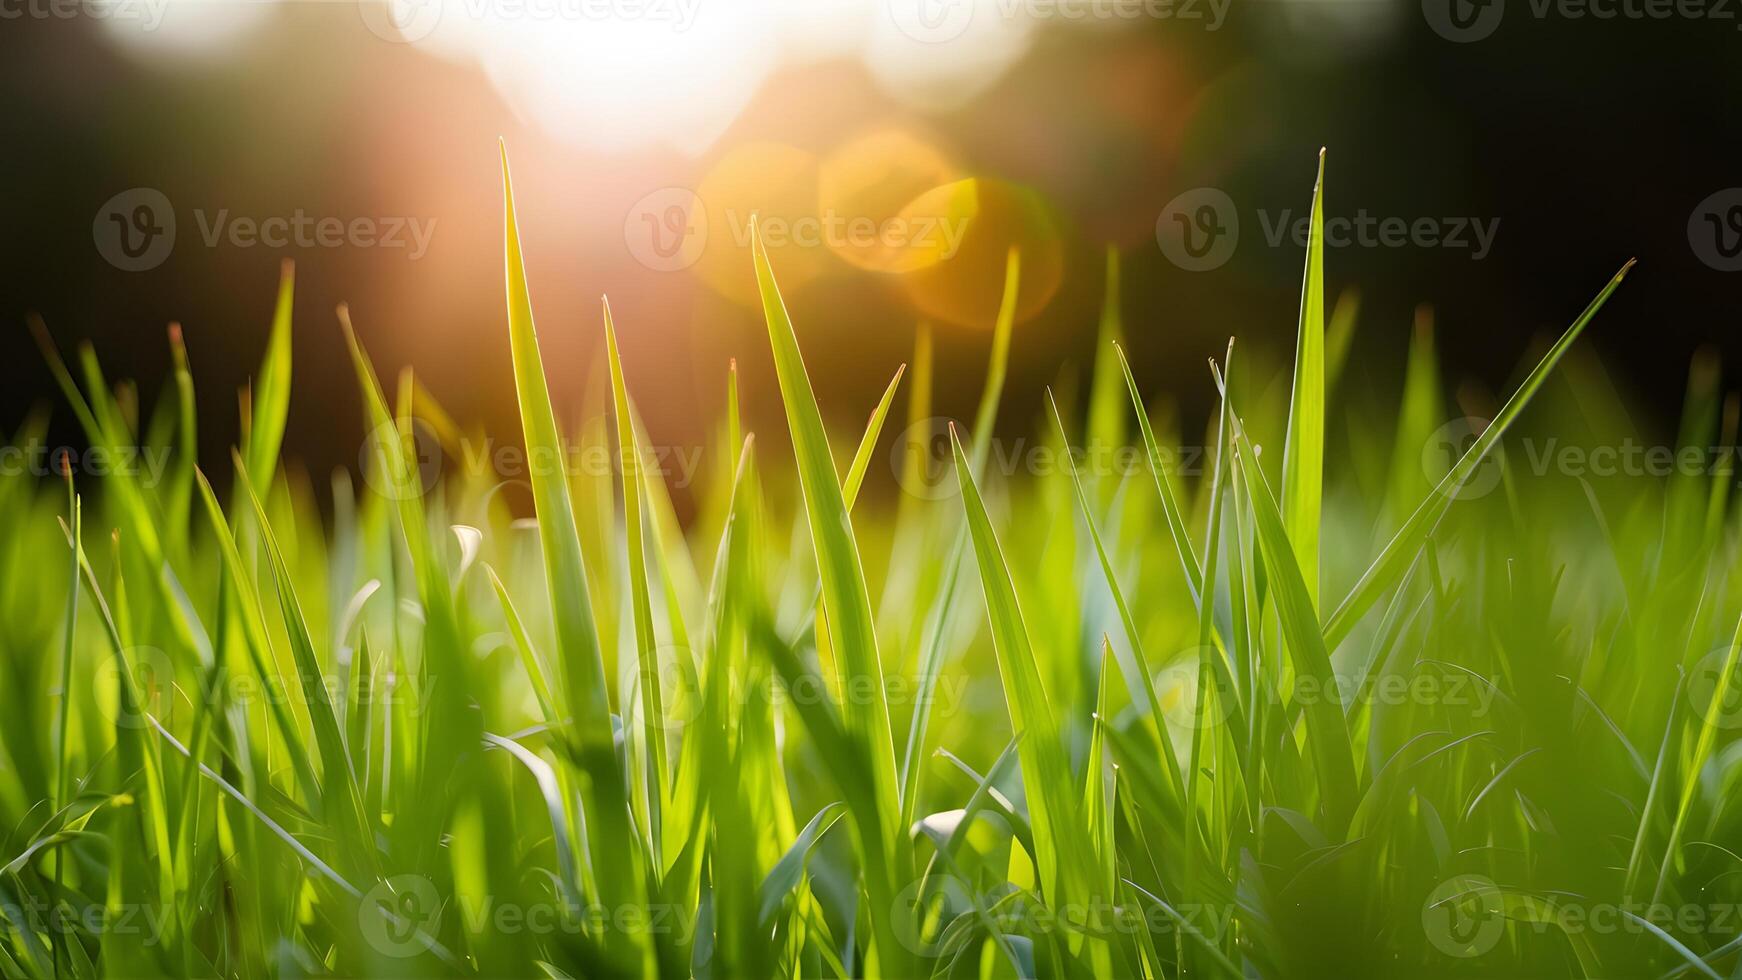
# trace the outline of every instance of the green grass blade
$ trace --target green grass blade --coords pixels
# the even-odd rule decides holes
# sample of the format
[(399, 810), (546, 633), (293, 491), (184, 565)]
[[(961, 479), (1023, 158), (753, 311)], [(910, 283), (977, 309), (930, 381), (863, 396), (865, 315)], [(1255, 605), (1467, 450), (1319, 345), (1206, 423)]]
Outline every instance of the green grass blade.
[(294, 585), (292, 575), (260, 500), (239, 456), (236, 460), (240, 484), (253, 509), (275, 583), (281, 611), (311, 722), (317, 752), (321, 760), (323, 781), (322, 810), (327, 819), (337, 821), (351, 836), (345, 843), (355, 849), (350, 853), (365, 871), (374, 867), (375, 844), (371, 823), (364, 810), (362, 793), (348, 754), (323, 670)]
[(1319, 602), (1320, 538), (1326, 400), (1325, 391), (1325, 322), (1323, 270), (1324, 224), (1322, 195), (1325, 153), (1321, 148), (1312, 204), (1306, 262), (1303, 278), (1293, 384), (1284, 457), (1282, 483), (1283, 522), (1293, 545), (1309, 597), (1316, 611)]
[[(1106, 644), (1122, 676), (1133, 704), (1150, 719), (1158, 755), (1166, 764), (1169, 785), (1179, 799), (1184, 797), (1183, 781), (1178, 759), (1156, 694), (1148, 660), (1144, 652), (1141, 633), (1120, 585), (1091, 510), (1090, 503), (1078, 473), (1067, 452), (1066, 460), (1080, 514), (1083, 518), (1130, 648), (1123, 656), (1109, 639)], [(1046, 393), (1049, 414), (1062, 445), (1068, 449), (1069, 443), (1062, 417), (1050, 390)]]
[(1016, 595), (1010, 571), (971, 472), (971, 464), (952, 428), (952, 444), (965, 513), (978, 564), (1012, 729), (1023, 734), (1019, 753), (1035, 837), (1043, 896), (1054, 904), (1085, 898), (1093, 892), (1087, 879), (1094, 863), (1084, 854), (1081, 822), (1069, 767), (1060, 738), (1060, 734)]
[(1324, 630), (1324, 646), (1335, 649), (1383, 593), (1399, 583), (1459, 491), (1541, 387), (1552, 370), (1620, 284), (1635, 262), (1630, 259), (1610, 280), (1536, 366), (1479, 437), (1414, 512), (1327, 620)]
[(288, 259), (282, 263), (280, 284), (267, 349), (251, 392), (252, 417), (246, 431), (243, 453), (249, 478), (256, 487), (270, 487), (288, 417), (291, 377), (291, 327), (294, 287), (294, 264)]
[(1683, 786), (1652, 899), (1654, 903), (1660, 899), (1671, 866), (1678, 861), (1682, 834), (1707, 761), (1717, 740), (1720, 729), (1727, 725), (1726, 710), (1733, 710), (1734, 700), (1732, 689), (1736, 682), (1738, 658), (1742, 651), (1742, 621), (1739, 622), (1713, 687), (1712, 696), (1702, 716), (1700, 729), (1683, 778)]
[(850, 465), (843, 486), (843, 496), (848, 510), (852, 508), (857, 498), (895, 395), (906, 369), (905, 364), (899, 366), (870, 417)]
[(1168, 528), (1194, 603), (1198, 603), (1203, 584), (1200, 564), (1195, 552), (1177, 499), (1163, 463), (1164, 459), (1154, 433), (1140, 393), (1122, 347), (1115, 346), (1148, 459), (1150, 472), (1159, 494)]
[[(203, 473), (196, 471), (197, 483), (226, 575), (229, 590), (225, 595), (239, 605), (243, 646), (248, 653), (254, 673), (270, 689), (280, 681), (279, 673), (269, 665), (270, 645), (261, 606), (252, 578), (239, 553), (237, 545), (214, 492)], [(291, 767), (310, 807), (318, 807), (323, 795), (291, 706), (282, 698), (267, 698), (267, 705), (291, 762)]]
[(890, 930), (889, 918), (895, 883), (911, 877), (910, 849), (900, 826), (894, 753), (883, 675), (868, 596), (855, 537), (814, 394), (791, 323), (758, 232), (753, 227), (752, 246), (755, 268), (782, 398), (794, 448), (817, 567), (822, 581), (822, 602), (845, 689), (869, 689), (876, 696), (849, 699), (842, 717), (849, 737), (865, 759), (877, 813), (855, 813), (867, 879), (881, 884), (872, 891), (871, 923), (878, 932), (879, 967), (892, 972), (909, 958)]
[[(1249, 492), (1257, 539), (1286, 644), (1297, 674), (1314, 678), (1320, 692), (1337, 690), (1327, 650), (1298, 561), (1282, 522), (1282, 517), (1236, 411), (1229, 412), (1236, 458)], [(1353, 748), (1345, 718), (1339, 705), (1331, 698), (1315, 697), (1306, 706), (1307, 739), (1317, 772), (1322, 807), (1328, 823), (1327, 832), (1334, 837), (1346, 828), (1357, 801)], [(1226, 394), (1226, 387), (1218, 374), (1218, 384)]]
[[(623, 376), (620, 354), (608, 302), (602, 302), (619, 453), (624, 465), (622, 484), (627, 545), (627, 559), (637, 660), (642, 730), (639, 747), (646, 760), (638, 765), (639, 789), (632, 798), (632, 805), (641, 808), (647, 843), (657, 867), (664, 865), (660, 859), (661, 817), (669, 785), (665, 731), (666, 718), (661, 689), (658, 644), (654, 631), (643, 530), (643, 462)], [(639, 754), (631, 751), (632, 760)]]
[[(570, 721), (570, 753), (587, 775), (585, 794), (588, 853), (605, 903), (621, 907), (638, 904), (644, 894), (641, 863), (635, 853), (624, 776), (617, 762), (603, 660), (595, 627), (577, 526), (566, 480), (557, 468), (542, 465), (531, 473), (534, 502)], [(516, 389), (529, 459), (562, 459), (562, 445), (544, 373), (525, 274), (505, 147), (502, 153), (505, 229), (505, 265), (508, 323)], [(606, 946), (615, 949), (627, 967), (645, 973), (652, 969), (652, 952), (640, 936), (611, 931)]]

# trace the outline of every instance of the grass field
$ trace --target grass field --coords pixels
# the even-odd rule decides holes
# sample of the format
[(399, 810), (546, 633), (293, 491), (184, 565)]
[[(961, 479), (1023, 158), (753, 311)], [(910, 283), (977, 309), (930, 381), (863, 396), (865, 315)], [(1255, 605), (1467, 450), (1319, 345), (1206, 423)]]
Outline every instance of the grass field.
[[(513, 481), (487, 467), (431, 468), (431, 456), (462, 460), (482, 436), (449, 418), (408, 372), (385, 386), (342, 309), (371, 435), (367, 470), (319, 485), (278, 458), (290, 405), (292, 281), (288, 266), (232, 466), (195, 470), (196, 426), (228, 395), (197, 401), (178, 334), (173, 382), (150, 407), (81, 348), (68, 364), (40, 326), (50, 371), (93, 448), (64, 480), (12, 466), (0, 480), (0, 862), (0, 971), (9, 976), (1338, 976), (1742, 976), (1742, 707), (1731, 451), (1738, 417), (1711, 362), (1695, 359), (1675, 442), (1654, 445), (1580, 344), (1625, 267), (1491, 400), (1466, 389), (1454, 411), (1424, 314), (1403, 369), (1355, 363), (1356, 302), (1325, 299), (1322, 234), (1308, 244), (1293, 370), (1271, 379), (1233, 345), (1202, 377), (1221, 398), (1200, 449), (1126, 367), (1113, 255), (1092, 376), (1020, 410), (1036, 421), (1021, 453), (995, 436), (1022, 262), (1013, 251), (975, 418), (945, 425), (932, 416), (935, 377), (926, 333), (878, 406), (830, 405), (830, 417), (866, 417), (862, 431), (828, 431), (777, 284), (779, 270), (752, 244), (779, 390), (744, 390), (721, 364), (727, 410), (701, 453), (693, 519), (681, 525), (623, 376), (608, 308), (599, 327), (610, 357), (575, 425), (552, 408), (509, 192), (506, 196), (507, 321), (526, 454)], [(905, 493), (855, 509), (867, 472), (893, 458)], [(783, 406), (788, 431), (757, 438), (738, 413), (749, 402)], [(12, 437), (14, 460), (43, 445), (41, 418)]]

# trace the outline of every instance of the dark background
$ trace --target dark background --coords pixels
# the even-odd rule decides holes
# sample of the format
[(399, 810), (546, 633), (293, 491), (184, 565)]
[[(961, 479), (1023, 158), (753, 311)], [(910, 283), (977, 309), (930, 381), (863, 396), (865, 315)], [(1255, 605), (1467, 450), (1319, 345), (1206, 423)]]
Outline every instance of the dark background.
[[(985, 93), (957, 110), (921, 113), (883, 96), (858, 64), (843, 60), (776, 75), (713, 148), (696, 161), (668, 151), (574, 151), (516, 117), (477, 71), (369, 37), (347, 4), (287, 4), (264, 39), (224, 62), (168, 66), (122, 54), (87, 20), (7, 19), (0, 28), (0, 428), (10, 434), (33, 405), (52, 406), (56, 441), (79, 436), (24, 326), (27, 313), (40, 312), (63, 351), (93, 341), (111, 378), (137, 377), (148, 400), (170, 368), (164, 324), (184, 324), (200, 394), (202, 457), (212, 466), (236, 438), (234, 398), (263, 351), (281, 253), (183, 245), (158, 269), (132, 274), (110, 267), (93, 247), (92, 216), (118, 190), (152, 185), (182, 204), (247, 214), (433, 214), (441, 225), (426, 259), (351, 248), (298, 250), (295, 387), (286, 451), (316, 471), (356, 463), (362, 415), (332, 307), (348, 299), (383, 379), (410, 363), (453, 414), (510, 437), (516, 430), (502, 302), (497, 137), (513, 152), (535, 304), (557, 397), (572, 412), (598, 348), (597, 295), (610, 293), (631, 381), (656, 442), (702, 439), (721, 411), (725, 358), (741, 358), (750, 417), (775, 426), (778, 413), (759, 315), (685, 276), (651, 274), (625, 253), (621, 215), (647, 189), (684, 182), (740, 140), (779, 139), (821, 150), (871, 122), (894, 120), (943, 144), (965, 169), (1034, 186), (1064, 218), (1064, 284), (1040, 316), (1018, 328), (1003, 424), (1026, 432), (1062, 365), (1091, 358), (1105, 243), (1125, 251), (1124, 321), (1135, 366), (1150, 390), (1171, 390), (1187, 419), (1201, 418), (1212, 397), (1203, 363), (1234, 333), (1279, 365), (1293, 346), (1302, 253), (1291, 244), (1266, 248), (1251, 210), (1306, 212), (1318, 147), (1327, 146), (1328, 213), (1500, 218), (1493, 252), (1481, 261), (1445, 248), (1341, 248), (1327, 255), (1329, 295), (1357, 285), (1364, 296), (1352, 383), (1394, 392), (1414, 307), (1431, 303), (1448, 376), (1503, 390), (1535, 338), (1560, 331), (1628, 257), (1640, 263), (1584, 340), (1612, 372), (1648, 431), (1673, 426), (1691, 354), (1712, 344), (1732, 363), (1742, 352), (1735, 329), (1742, 276), (1705, 266), (1689, 244), (1689, 213), (1712, 192), (1742, 184), (1736, 129), (1742, 114), (1742, 9), (1721, 20), (1539, 17), (1515, 0), (1492, 38), (1458, 45), (1434, 34), (1416, 2), (1232, 2), (1226, 26), (1214, 33), (1153, 21), (1120, 32), (1039, 31), (1032, 50)], [(827, 412), (855, 426), (911, 347), (914, 312), (888, 290), (845, 276), (788, 295)], [(1155, 216), (1178, 192), (1217, 185), (1242, 204), (1242, 245), (1227, 266), (1198, 274), (1174, 268), (1155, 245)], [(939, 328), (939, 409), (971, 414), (985, 352), (984, 330)], [(1382, 26), (1361, 32), (1334, 29), (1354, 9)], [(182, 242), (198, 235), (183, 212)]]

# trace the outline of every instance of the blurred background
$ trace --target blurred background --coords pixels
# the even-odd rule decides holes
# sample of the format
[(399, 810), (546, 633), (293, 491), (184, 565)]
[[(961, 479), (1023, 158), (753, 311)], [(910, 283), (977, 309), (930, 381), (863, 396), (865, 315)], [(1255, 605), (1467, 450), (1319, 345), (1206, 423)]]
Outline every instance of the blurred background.
[(1201, 426), (1213, 394), (1204, 364), (1233, 335), (1274, 371), (1293, 353), (1307, 211), (1320, 147), (1327, 147), (1328, 297), (1360, 289), (1354, 384), (1378, 407), (1393, 399), (1417, 305), (1430, 304), (1448, 377), (1502, 394), (1534, 343), (1561, 330), (1629, 256), (1640, 265), (1586, 338), (1650, 428), (1672, 425), (1693, 351), (1711, 344), (1734, 360), (1742, 264), (1741, 9), (1714, 0), (878, 0), (0, 0), (0, 423), (9, 434), (34, 406), (53, 406), (55, 441), (80, 438), (24, 325), (37, 312), (63, 351), (90, 340), (112, 377), (136, 377), (149, 400), (170, 368), (165, 324), (182, 324), (201, 401), (201, 455), (220, 461), (237, 437), (233, 397), (262, 355), (281, 259), (296, 261), (295, 383), (286, 452), (316, 472), (356, 463), (364, 426), (334, 309), (344, 300), (384, 378), (408, 364), (454, 416), (500, 435), (517, 433), (504, 315), (499, 137), (510, 152), (538, 324), (558, 401), (572, 415), (602, 354), (599, 295), (610, 296), (632, 389), (656, 444), (698, 444), (723, 412), (726, 361), (739, 358), (750, 419), (783, 436), (748, 248), (750, 214), (758, 215), (825, 408), (850, 438), (927, 320), (936, 339), (939, 413), (971, 415), (1009, 245), (1023, 249), (1023, 286), (1003, 425), (1033, 432), (1042, 386), (1087, 376), (1110, 247), (1121, 254), (1123, 327), (1140, 381), (1176, 403), (1185, 432)]

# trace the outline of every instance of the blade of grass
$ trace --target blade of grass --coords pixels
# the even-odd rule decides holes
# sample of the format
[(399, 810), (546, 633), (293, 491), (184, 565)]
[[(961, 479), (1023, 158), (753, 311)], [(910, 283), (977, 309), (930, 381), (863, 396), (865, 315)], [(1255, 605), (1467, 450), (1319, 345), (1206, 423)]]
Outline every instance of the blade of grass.
[(880, 970), (897, 973), (910, 957), (896, 939), (889, 922), (896, 883), (910, 878), (912, 861), (907, 840), (898, 823), (900, 811), (893, 748), (882, 669), (858, 547), (811, 383), (759, 232), (752, 225), (752, 249), (756, 273), (787, 420), (792, 439), (815, 557), (823, 588), (823, 606), (846, 690), (866, 689), (876, 692), (874, 697), (849, 699), (842, 717), (849, 737), (866, 760), (876, 812), (854, 814), (869, 882), (873, 883), (871, 918), (877, 937)]
[(1094, 864), (1083, 852), (1082, 826), (1072, 789), (1069, 763), (1064, 754), (1058, 728), (1027, 631), (1007, 563), (973, 477), (970, 460), (951, 427), (952, 445), (965, 513), (979, 567), (1001, 677), (1013, 730), (1023, 733), (1019, 753), (1035, 837), (1043, 896), (1053, 904), (1083, 899), (1094, 894), (1088, 875)]
[(660, 858), (662, 813), (669, 784), (665, 735), (666, 718), (662, 698), (657, 637), (654, 632), (644, 544), (641, 492), (644, 482), (641, 453), (631, 413), (614, 326), (608, 302), (601, 299), (619, 451), (623, 466), (622, 485), (628, 568), (637, 659), (642, 729), (639, 749), (646, 756), (634, 781), (641, 784), (631, 803), (644, 809), (641, 815), (645, 828), (645, 839), (656, 867), (664, 867)]
[(1292, 393), (1284, 455), (1281, 500), (1284, 525), (1294, 549), (1313, 609), (1319, 607), (1320, 539), (1325, 417), (1325, 341), (1323, 265), (1324, 236), (1323, 189), (1325, 151), (1321, 148), (1311, 210), (1306, 262), (1303, 278)]
[[(604, 904), (621, 908), (643, 901), (642, 870), (633, 842), (624, 776), (617, 762), (603, 660), (594, 623), (579, 535), (566, 481), (558, 468), (543, 465), (532, 472), (533, 499), (570, 717), (570, 754), (587, 776), (584, 792), (589, 855)], [(505, 145), (502, 154), (508, 323), (516, 389), (529, 459), (561, 460), (562, 444), (544, 373), (525, 274)], [(616, 952), (625, 967), (645, 973), (653, 969), (652, 951), (640, 935), (612, 930), (607, 936), (607, 948)]]
[(1324, 646), (1335, 649), (1383, 593), (1400, 581), (1460, 490), (1541, 387), (1552, 370), (1614, 292), (1635, 262), (1630, 259), (1609, 281), (1525, 379), (1489, 425), (1403, 525), (1331, 615), (1324, 627)]
[(1150, 473), (1155, 483), (1163, 508), (1164, 516), (1194, 604), (1198, 604), (1202, 586), (1200, 563), (1195, 553), (1177, 500), (1163, 464), (1163, 458), (1130, 366), (1122, 347), (1115, 345), (1139, 427), (1142, 441), (1148, 457)]
[(1700, 786), (1701, 774), (1716, 742), (1719, 730), (1726, 724), (1725, 710), (1734, 702), (1730, 700), (1739, 658), (1742, 653), (1742, 620), (1739, 621), (1714, 686), (1711, 698), (1703, 714), (1698, 735), (1684, 775), (1682, 791), (1652, 897), (1653, 904), (1659, 900), (1665, 887), (1671, 864), (1679, 861), (1681, 838), (1694, 797)]
[(246, 431), (243, 452), (249, 477), (256, 487), (270, 487), (288, 416), (291, 376), (291, 326), (294, 286), (294, 264), (287, 258), (282, 264), (279, 289), (266, 353), (251, 392), (250, 400), (253, 414)]
[[(1282, 517), (1236, 411), (1230, 410), (1235, 459), (1241, 468), (1252, 506), (1256, 536), (1288, 650), (1298, 674), (1314, 678), (1320, 692), (1337, 690), (1327, 648), (1299, 565), (1282, 522)], [(1346, 829), (1357, 800), (1353, 749), (1344, 715), (1332, 698), (1316, 697), (1306, 706), (1307, 741), (1313, 758), (1329, 832), (1334, 838)], [(1226, 398), (1227, 387), (1218, 371), (1216, 381)]]

